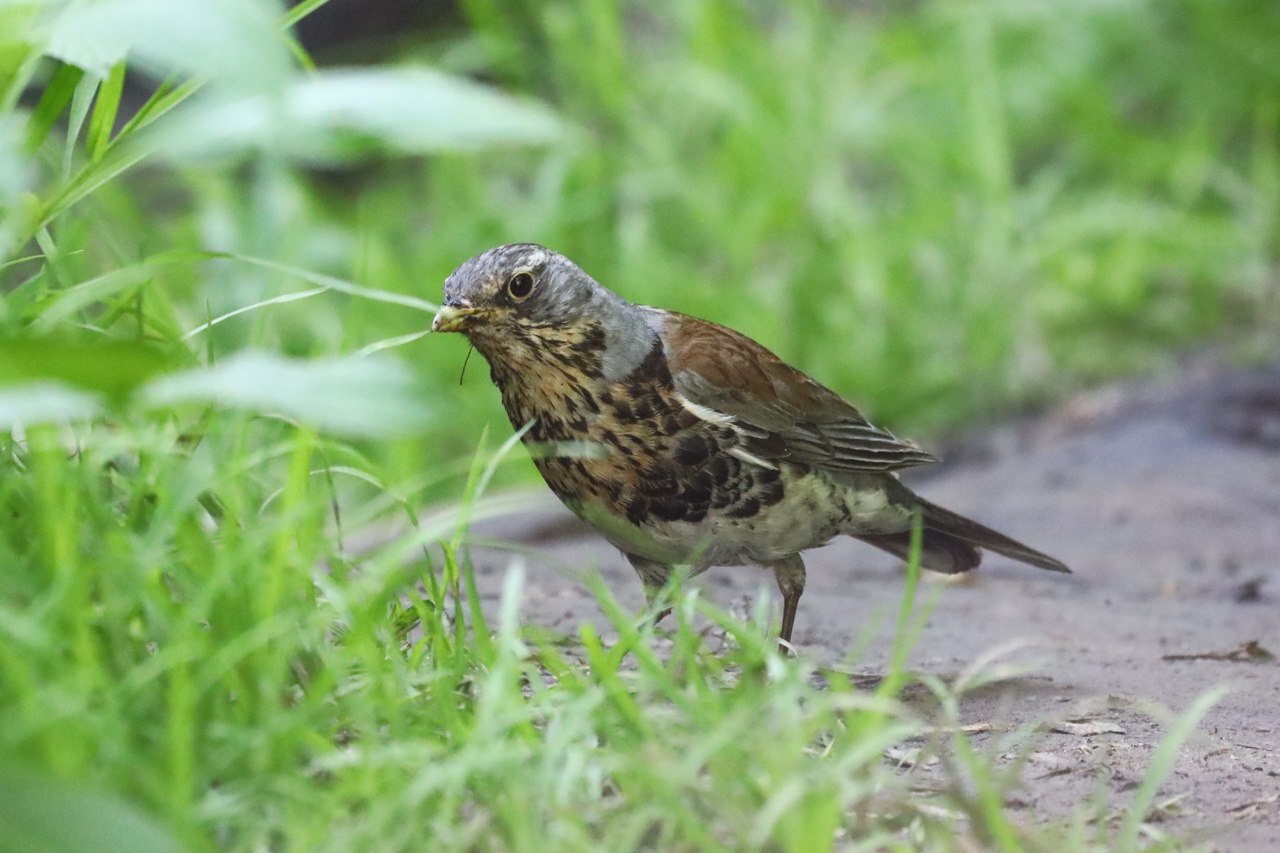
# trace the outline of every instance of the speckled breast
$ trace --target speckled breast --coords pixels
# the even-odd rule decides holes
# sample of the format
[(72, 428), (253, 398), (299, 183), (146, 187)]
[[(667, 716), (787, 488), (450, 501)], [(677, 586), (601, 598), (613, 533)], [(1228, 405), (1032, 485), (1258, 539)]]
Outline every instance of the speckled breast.
[[(643, 363), (624, 382), (601, 383), (598, 356), (593, 362), (590, 345), (559, 351), (544, 350), (538, 370), (515, 373), (500, 369), (493, 373), (513, 427), (530, 426), (524, 438), (544, 479), (561, 500), (597, 526), (662, 527), (695, 530), (710, 519), (749, 520), (783, 499), (785, 488), (778, 470), (751, 464), (729, 454), (739, 441), (733, 428), (702, 420), (679, 402), (660, 346), (655, 346)], [(604, 531), (618, 545), (629, 551), (618, 531)]]

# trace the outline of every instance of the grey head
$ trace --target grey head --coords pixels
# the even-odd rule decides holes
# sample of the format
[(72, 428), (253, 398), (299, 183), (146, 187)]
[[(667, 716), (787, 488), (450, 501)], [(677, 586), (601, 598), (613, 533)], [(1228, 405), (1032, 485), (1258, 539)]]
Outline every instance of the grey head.
[(599, 325), (605, 335), (604, 369), (608, 379), (620, 378), (641, 362), (658, 337), (646, 318), (653, 312), (630, 303), (597, 282), (567, 257), (538, 244), (521, 243), (498, 246), (463, 262), (444, 282), (444, 304), (432, 323), (433, 331), (464, 333), (489, 361), (518, 349), (521, 356), (538, 356), (538, 348), (548, 348), (579, 331)]

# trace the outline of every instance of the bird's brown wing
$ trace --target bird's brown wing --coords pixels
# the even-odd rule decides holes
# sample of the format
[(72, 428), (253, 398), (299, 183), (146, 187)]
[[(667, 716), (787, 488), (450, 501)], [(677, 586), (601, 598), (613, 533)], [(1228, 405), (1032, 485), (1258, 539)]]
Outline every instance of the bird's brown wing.
[(757, 342), (726, 327), (686, 315), (666, 311), (660, 331), (676, 389), (692, 403), (732, 417), (734, 424), (747, 439), (745, 450), (766, 461), (785, 460), (835, 472), (884, 472), (937, 461), (932, 454), (869, 423), (849, 402), (786, 363)]

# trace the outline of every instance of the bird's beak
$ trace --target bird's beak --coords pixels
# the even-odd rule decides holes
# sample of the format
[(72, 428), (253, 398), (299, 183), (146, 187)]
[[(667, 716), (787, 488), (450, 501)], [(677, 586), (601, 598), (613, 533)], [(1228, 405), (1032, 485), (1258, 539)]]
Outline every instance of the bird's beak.
[(464, 329), (467, 318), (477, 314), (479, 309), (466, 305), (443, 305), (432, 321), (432, 332), (458, 332)]

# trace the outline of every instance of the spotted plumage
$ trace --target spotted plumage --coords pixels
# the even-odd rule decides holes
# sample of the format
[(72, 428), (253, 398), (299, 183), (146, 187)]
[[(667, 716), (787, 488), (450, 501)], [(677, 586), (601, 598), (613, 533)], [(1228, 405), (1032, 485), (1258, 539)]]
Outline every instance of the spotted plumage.
[(743, 335), (705, 320), (630, 303), (603, 287), (565, 257), (533, 243), (495, 247), (463, 264), (445, 281), (445, 302), (432, 329), (464, 333), (486, 359), (513, 427), (526, 430), (523, 438), (551, 491), (629, 557), (651, 598), (678, 564), (699, 572), (713, 565), (759, 565), (773, 570), (785, 600), (781, 636), (789, 641), (806, 574), (799, 553), (846, 533), (902, 557), (908, 552), (913, 515), (923, 520), (922, 566), (949, 574), (977, 567), (982, 547), (1045, 569), (1068, 571), (1061, 562), (918, 497), (899, 482), (894, 471), (936, 460), (928, 452), (869, 423), (852, 405)]

